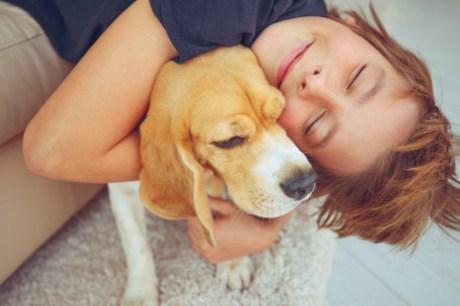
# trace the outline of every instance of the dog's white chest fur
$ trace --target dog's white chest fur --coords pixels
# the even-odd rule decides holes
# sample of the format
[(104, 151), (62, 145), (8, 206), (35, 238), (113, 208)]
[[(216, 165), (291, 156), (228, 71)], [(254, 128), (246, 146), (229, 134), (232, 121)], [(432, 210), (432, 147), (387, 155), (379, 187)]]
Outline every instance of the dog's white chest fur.
[[(124, 294), (121, 303), (123, 305), (148, 305), (153, 306), (159, 304), (158, 287), (158, 280), (156, 275), (155, 266), (151, 249), (147, 242), (146, 224), (145, 217), (145, 209), (138, 195), (139, 186), (139, 182), (108, 183), (108, 187), (112, 210), (120, 235), (126, 259), (128, 276)], [(233, 290), (239, 290), (250, 285), (252, 275), (254, 271), (254, 266), (252, 261), (247, 255), (240, 258), (219, 263), (216, 268), (216, 276), (226, 282), (229, 288)]]

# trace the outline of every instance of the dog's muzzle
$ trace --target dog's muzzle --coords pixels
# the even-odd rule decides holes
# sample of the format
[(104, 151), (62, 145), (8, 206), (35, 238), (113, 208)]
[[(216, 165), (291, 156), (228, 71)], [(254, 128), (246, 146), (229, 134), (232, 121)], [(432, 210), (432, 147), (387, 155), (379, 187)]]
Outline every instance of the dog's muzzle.
[(317, 177), (317, 173), (313, 170), (310, 170), (309, 172), (300, 176), (297, 176), (282, 183), (280, 185), (285, 195), (293, 199), (297, 200), (301, 200), (313, 191)]

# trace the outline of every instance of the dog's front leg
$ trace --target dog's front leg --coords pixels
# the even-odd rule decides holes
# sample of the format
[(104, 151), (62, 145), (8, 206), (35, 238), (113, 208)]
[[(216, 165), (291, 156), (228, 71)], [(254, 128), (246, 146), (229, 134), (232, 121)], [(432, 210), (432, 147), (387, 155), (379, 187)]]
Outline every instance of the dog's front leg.
[(138, 196), (138, 182), (127, 182), (123, 183), (109, 183), (109, 194), (111, 202), (112, 211), (114, 215), (120, 235), (124, 252), (126, 257), (128, 277), (121, 305), (144, 305), (155, 306), (159, 304), (158, 297), (158, 281), (156, 276), (155, 267), (151, 250), (147, 243), (145, 217), (145, 213), (144, 208)]
[(224, 261), (217, 264), (216, 269), (216, 276), (227, 284), (227, 287), (232, 290), (241, 290), (249, 287), (250, 285), (252, 276), (254, 272), (254, 264), (252, 260), (249, 256), (244, 256), (239, 258), (231, 260)]

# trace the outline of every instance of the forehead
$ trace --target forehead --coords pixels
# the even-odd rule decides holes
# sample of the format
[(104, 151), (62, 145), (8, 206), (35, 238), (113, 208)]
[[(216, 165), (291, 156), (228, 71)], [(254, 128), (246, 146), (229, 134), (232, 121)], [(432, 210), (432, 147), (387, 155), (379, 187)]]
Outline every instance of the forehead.
[(238, 83), (231, 79), (221, 79), (208, 84), (201, 82), (198, 86), (197, 85), (189, 95), (191, 101), (187, 102), (192, 108), (191, 112), (195, 118), (201, 117), (204, 120), (209, 120), (216, 119), (216, 116), (226, 116), (233, 115), (244, 112), (253, 112), (250, 99), (248, 97), (244, 89)]
[[(210, 135), (230, 134), (228, 133), (240, 134), (242, 129), (248, 129), (248, 121), (253, 122), (257, 122), (257, 117), (244, 90), (233, 81), (229, 80), (228, 82), (222, 82), (222, 86), (214, 86), (211, 88), (204, 86), (197, 87), (191, 95), (193, 101), (189, 101), (190, 113), (185, 115), (189, 117), (191, 133), (196, 136), (207, 138)], [(243, 116), (246, 119), (242, 120)]]

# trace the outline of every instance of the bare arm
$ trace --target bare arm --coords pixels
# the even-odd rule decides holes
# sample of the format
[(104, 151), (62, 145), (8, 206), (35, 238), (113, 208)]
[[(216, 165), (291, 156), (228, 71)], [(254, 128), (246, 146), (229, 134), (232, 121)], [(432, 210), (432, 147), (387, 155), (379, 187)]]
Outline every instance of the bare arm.
[(134, 130), (147, 110), (151, 89), (157, 74), (162, 65), (177, 54), (164, 29), (153, 13), (148, 0), (137, 0), (114, 22), (92, 47), (37, 114), (26, 128), (24, 139), (24, 151), (26, 162), (31, 170), (50, 178), (86, 182), (105, 182), (137, 179), (141, 167), (138, 149), (139, 135)]

